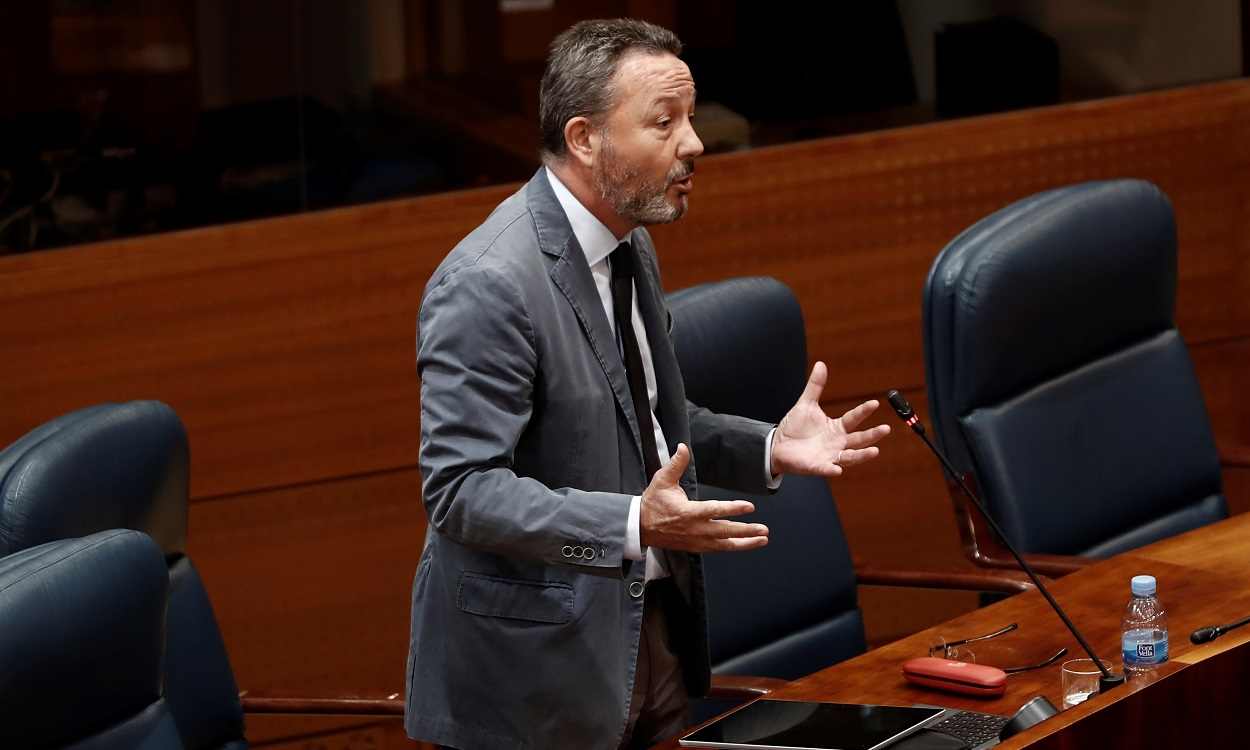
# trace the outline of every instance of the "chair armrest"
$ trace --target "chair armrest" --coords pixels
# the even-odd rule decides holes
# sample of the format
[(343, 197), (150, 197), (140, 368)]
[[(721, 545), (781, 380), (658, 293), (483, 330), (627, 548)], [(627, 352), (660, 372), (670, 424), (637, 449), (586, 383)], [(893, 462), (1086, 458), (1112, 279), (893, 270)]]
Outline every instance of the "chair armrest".
[[(972, 506), (956, 483), (947, 477), (947, 487), (954, 506), (957, 526), (965, 554), (978, 567), (1018, 571), (1020, 567), (1015, 559), (994, 532), (979, 510)], [(1058, 578), (1081, 569), (1097, 560), (1079, 556), (1030, 553), (1023, 556), (1039, 575), (1051, 578)], [(965, 474), (964, 480), (975, 492), (979, 492), (974, 477)]]
[(403, 716), (405, 703), (401, 693), (382, 694), (360, 693), (351, 693), (334, 696), (311, 696), (282, 691), (242, 691), (239, 695), (244, 714), (305, 714), (340, 715)]
[(724, 699), (738, 699), (747, 700), (757, 698), (765, 695), (788, 684), (785, 680), (776, 678), (749, 676), (725, 675), (712, 675), (708, 697)]
[(974, 569), (948, 570), (915, 570), (882, 568), (869, 565), (857, 565), (855, 570), (858, 583), (864, 585), (897, 586), (923, 588), (964, 590), (1013, 594), (1034, 589), (1034, 585), (1027, 575), (1019, 571), (986, 572)]
[[(1060, 578), (1098, 561), (1094, 559), (1080, 556), (1031, 553), (1022, 556), (1039, 575), (1049, 578)], [(976, 555), (971, 558), (975, 564), (982, 567), (996, 569), (1020, 570), (1020, 566), (1005, 548), (999, 547), (989, 550), (984, 547), (978, 547)]]

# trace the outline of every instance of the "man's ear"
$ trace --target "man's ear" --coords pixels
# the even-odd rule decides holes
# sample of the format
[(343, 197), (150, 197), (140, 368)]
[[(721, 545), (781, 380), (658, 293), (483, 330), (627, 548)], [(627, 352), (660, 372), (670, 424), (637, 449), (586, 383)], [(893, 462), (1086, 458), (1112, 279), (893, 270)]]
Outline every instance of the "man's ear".
[(566, 147), (569, 157), (587, 169), (592, 167), (599, 149), (600, 141), (598, 129), (594, 127), (588, 118), (581, 116), (570, 119), (565, 125), (564, 132)]

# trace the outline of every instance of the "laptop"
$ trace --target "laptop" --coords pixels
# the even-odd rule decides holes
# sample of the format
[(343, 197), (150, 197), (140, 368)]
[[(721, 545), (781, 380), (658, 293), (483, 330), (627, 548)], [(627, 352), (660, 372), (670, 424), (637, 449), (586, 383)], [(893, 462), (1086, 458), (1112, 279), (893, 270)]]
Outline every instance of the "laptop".
[(680, 746), (694, 748), (728, 748), (738, 750), (883, 750), (923, 730), (931, 730), (963, 740), (963, 746), (981, 749), (996, 746), (998, 731), (1006, 721), (1005, 717), (934, 707), (767, 700), (763, 698), (679, 739)]

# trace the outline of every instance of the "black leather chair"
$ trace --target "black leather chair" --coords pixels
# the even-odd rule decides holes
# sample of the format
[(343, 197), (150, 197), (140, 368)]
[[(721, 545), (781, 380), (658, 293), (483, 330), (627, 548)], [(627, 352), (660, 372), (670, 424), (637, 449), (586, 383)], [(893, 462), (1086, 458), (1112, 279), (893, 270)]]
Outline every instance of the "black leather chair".
[[(1136, 179), (1081, 184), (1040, 193), (1004, 208), (961, 233), (935, 258), (924, 289), (923, 324), (928, 397), (935, 437), (956, 468), (976, 484), (989, 510), (1012, 541), (1049, 575), (1061, 575), (1080, 565), (1082, 560), (1038, 555), (1105, 557), (1218, 520), (1229, 514), (1221, 488), (1220, 462), (1194, 371), (1174, 318), (1177, 272), (1176, 232), (1170, 202), (1157, 187)], [(980, 519), (953, 490), (966, 552), (981, 565), (1015, 567)]]
[[(969, 572), (879, 570), (853, 564), (828, 481), (815, 477), (788, 476), (773, 496), (754, 496), (701, 485), (701, 498), (743, 498), (753, 501), (757, 511), (741, 520), (759, 521), (770, 527), (770, 545), (755, 551), (704, 555), (711, 658), (715, 675), (749, 675), (791, 680), (861, 653), (866, 649), (863, 620), (857, 601), (856, 583), (1015, 592), (1029, 587), (1022, 573), (987, 575)], [(803, 319), (797, 300), (789, 288), (772, 278), (738, 278), (677, 291), (667, 297), (673, 320), (672, 336), (690, 401), (713, 410), (777, 423), (800, 395), (809, 373)]]
[(0, 453), (0, 556), (53, 540), (77, 537), (112, 528), (136, 529), (150, 535), (161, 548), (168, 564), (169, 596), (163, 692), (186, 750), (241, 750), (245, 747), (243, 713), (247, 712), (402, 715), (402, 701), (375, 696), (351, 697), (270, 696), (249, 694), (242, 702), (206, 589), (186, 552), (188, 504), (188, 444), (185, 429), (171, 407), (156, 401), (96, 405), (67, 414), (33, 430)]
[(0, 748), (67, 748), (71, 750), (178, 750), (183, 747), (175, 724), (161, 693), (165, 613), (169, 578), (160, 548), (146, 535), (131, 530), (109, 530), (82, 538), (49, 542), (0, 558), (0, 706), (4, 707), (0, 730)]
[(188, 444), (183, 425), (171, 408), (157, 401), (138, 401), (120, 404), (102, 404), (75, 411), (36, 428), (0, 453), (0, 556), (57, 539), (77, 537), (112, 528), (139, 529), (152, 537), (163, 551), (168, 565), (169, 597), (165, 673), (165, 696), (187, 750), (243, 749), (243, 716), (237, 689), (207, 593), (190, 559), (185, 555), (188, 487)]

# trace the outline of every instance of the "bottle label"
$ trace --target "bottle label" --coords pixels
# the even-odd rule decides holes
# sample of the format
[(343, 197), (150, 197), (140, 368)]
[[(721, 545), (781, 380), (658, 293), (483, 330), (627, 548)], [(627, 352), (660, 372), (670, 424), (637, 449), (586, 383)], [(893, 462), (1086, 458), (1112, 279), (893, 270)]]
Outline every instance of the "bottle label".
[(1124, 634), (1122, 645), (1122, 655), (1124, 666), (1128, 668), (1142, 668), (1153, 667), (1168, 661), (1168, 641), (1165, 634), (1162, 638), (1157, 638), (1153, 632), (1131, 631)]

